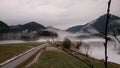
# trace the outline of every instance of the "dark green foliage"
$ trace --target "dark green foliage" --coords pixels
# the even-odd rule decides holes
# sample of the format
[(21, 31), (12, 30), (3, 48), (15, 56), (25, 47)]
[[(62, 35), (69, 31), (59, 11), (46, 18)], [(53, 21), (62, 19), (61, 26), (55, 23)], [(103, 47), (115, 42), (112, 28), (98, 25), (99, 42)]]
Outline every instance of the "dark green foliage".
[(0, 33), (3, 33), (9, 31), (9, 26), (3, 22), (1, 20), (0, 23)]
[(63, 42), (62, 46), (65, 48), (70, 49), (71, 45), (71, 41), (67, 38), (65, 38), (65, 40)]
[(29, 36), (23, 36), (25, 35), (21, 36), (21, 39), (26, 40), (30, 40), (32, 38)]
[(48, 31), (41, 31), (40, 33), (39, 31), (39, 36), (52, 37), (58, 37), (58, 34), (56, 32)]

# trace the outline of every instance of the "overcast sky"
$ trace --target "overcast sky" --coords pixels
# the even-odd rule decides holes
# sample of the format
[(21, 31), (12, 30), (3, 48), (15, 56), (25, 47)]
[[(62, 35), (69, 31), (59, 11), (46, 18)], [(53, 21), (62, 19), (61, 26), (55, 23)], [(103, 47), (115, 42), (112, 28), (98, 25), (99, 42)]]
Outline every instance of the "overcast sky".
[[(61, 29), (65, 29), (72, 26), (83, 24), (87, 23), (93, 20), (106, 13), (107, 5), (108, 0), (0, 0), (0, 19), (9, 25), (23, 24), (26, 23), (33, 21), (37, 22), (45, 26), (51, 26), (56, 27)], [(112, 0), (111, 11), (111, 13), (115, 15), (120, 16), (120, 0)]]

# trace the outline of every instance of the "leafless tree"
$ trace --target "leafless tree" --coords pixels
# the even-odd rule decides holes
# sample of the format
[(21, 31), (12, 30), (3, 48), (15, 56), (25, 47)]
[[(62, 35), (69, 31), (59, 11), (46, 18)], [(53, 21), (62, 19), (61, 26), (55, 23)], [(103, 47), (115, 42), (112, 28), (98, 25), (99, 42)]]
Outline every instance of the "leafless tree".
[(118, 42), (120, 43), (120, 40), (117, 38), (116, 33), (117, 32), (113, 31), (113, 35)]
[(110, 16), (109, 11), (110, 13), (110, 10), (111, 0), (109, 0), (108, 3), (107, 16), (107, 18), (105, 28), (105, 41), (104, 45), (105, 47), (105, 63), (104, 61), (105, 68), (108, 68), (107, 61), (108, 60), (107, 51), (108, 39), (108, 27)]
[[(53, 39), (52, 42), (52, 46), (57, 47), (57, 48), (62, 50), (68, 54), (74, 57), (87, 65), (91, 68), (93, 68), (93, 63), (86, 59), (83, 60), (83, 58), (81, 58), (73, 54), (73, 52), (79, 54), (81, 53), (71, 50), (70, 48), (72, 44), (72, 42), (67, 38), (65, 38), (65, 39), (62, 43), (61, 45), (58, 45), (56, 41), (54, 41), (54, 38), (51, 37), (51, 39)], [(82, 43), (78, 44), (81, 45), (81, 44)], [(48, 39), (48, 41), (49, 41), (49, 40)]]
[(85, 44), (85, 47), (86, 55), (87, 57), (90, 49), (90, 46), (87, 44)]
[[(116, 33), (117, 32), (113, 31), (113, 35), (118, 42), (120, 43), (120, 40), (117, 38)], [(120, 45), (118, 48), (118, 54), (120, 54)]]

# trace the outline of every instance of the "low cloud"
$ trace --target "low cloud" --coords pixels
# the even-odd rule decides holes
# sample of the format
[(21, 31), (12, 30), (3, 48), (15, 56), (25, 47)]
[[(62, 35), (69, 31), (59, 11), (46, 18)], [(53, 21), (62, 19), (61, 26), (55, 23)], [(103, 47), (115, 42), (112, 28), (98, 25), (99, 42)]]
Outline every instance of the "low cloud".
[[(50, 26), (49, 25), (63, 29), (65, 29), (71, 26), (83, 24), (87, 23), (92, 20), (95, 19), (100, 16), (106, 13), (107, 5), (108, 0), (0, 0), (0, 20), (1, 20), (5, 22), (10, 25), (23, 24), (31, 21), (35, 21), (46, 26)], [(116, 15), (119, 16), (120, 16), (119, 11), (120, 13), (120, 7), (119, 9), (120, 3), (120, 1), (118, 0), (113, 0), (112, 2), (111, 9), (111, 13)]]

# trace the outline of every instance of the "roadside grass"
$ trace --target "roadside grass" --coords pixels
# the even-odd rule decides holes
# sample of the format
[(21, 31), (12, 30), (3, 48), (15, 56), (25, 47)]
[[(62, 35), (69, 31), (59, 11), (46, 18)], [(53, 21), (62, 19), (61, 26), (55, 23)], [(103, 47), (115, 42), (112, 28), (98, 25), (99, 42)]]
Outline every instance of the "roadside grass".
[(0, 63), (1, 63), (17, 55), (19, 55), (19, 54), (24, 52), (28, 50), (28, 49), (32, 49), (30, 48), (43, 44), (41, 43), (32, 42), (28, 43), (24, 43), (12, 44), (0, 44)]
[(36, 57), (40, 51), (40, 50), (37, 52), (29, 58), (23, 62), (19, 65), (14, 68), (24, 68), (29, 64), (32, 62), (33, 62), (33, 61)]
[[(46, 51), (42, 53), (37, 62), (33, 64), (29, 67), (27, 68), (90, 68), (90, 67), (86, 65), (86, 64), (74, 57), (64, 52), (60, 51)], [(104, 68), (104, 64), (103, 60), (101, 60), (93, 59), (93, 58), (82, 55), (77, 55), (78, 57), (86, 61), (89, 61), (93, 63), (94, 64), (94, 68)], [(120, 65), (113, 63), (108, 63), (108, 68), (120, 68)]]
[[(86, 61), (88, 61), (92, 63), (94, 67), (95, 68), (104, 68), (104, 61), (102, 60), (95, 59), (91, 57), (87, 56), (80, 54), (82, 55), (78, 54), (77, 55), (77, 56)], [(115, 63), (111, 62), (108, 62), (108, 68), (120, 68), (120, 64)]]
[(42, 53), (37, 62), (32, 65), (29, 67), (27, 68), (90, 68), (82, 62), (70, 55), (64, 52), (58, 51), (46, 51)]

